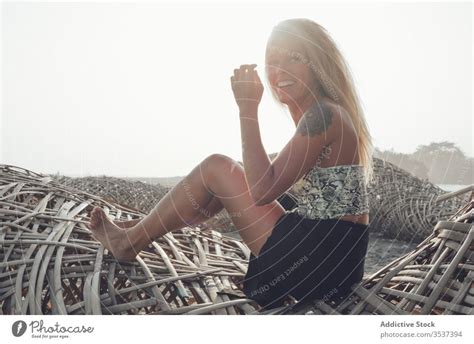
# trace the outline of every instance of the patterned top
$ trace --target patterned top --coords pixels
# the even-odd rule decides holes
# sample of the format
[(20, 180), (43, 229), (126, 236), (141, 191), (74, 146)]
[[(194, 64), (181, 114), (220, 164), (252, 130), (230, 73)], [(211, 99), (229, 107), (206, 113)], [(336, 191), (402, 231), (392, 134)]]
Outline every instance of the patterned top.
[(290, 192), (297, 198), (297, 207), (290, 211), (295, 212), (307, 218), (314, 219), (328, 219), (335, 218), (346, 215), (364, 214), (369, 212), (368, 195), (366, 185), (364, 181), (364, 174), (363, 165), (340, 165), (324, 168), (314, 167), (303, 177), (290, 188)]

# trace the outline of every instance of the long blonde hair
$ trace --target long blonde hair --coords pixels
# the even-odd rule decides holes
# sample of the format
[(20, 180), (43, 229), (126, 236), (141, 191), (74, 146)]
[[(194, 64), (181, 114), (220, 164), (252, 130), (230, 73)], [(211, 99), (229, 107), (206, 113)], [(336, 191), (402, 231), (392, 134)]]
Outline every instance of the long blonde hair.
[[(371, 183), (373, 176), (373, 163), (372, 156), (374, 148), (365, 118), (349, 67), (337, 46), (325, 28), (311, 20), (304, 18), (292, 18), (280, 22), (273, 28), (272, 35), (286, 34), (300, 40), (303, 51), (306, 55), (313, 74), (313, 78), (316, 82), (312, 91), (317, 96), (326, 96), (348, 112), (358, 135), (358, 151), (361, 163), (364, 167), (366, 184)], [(274, 90), (270, 88), (273, 97), (278, 103), (282, 104)], [(267, 71), (267, 82), (268, 80), (268, 69)]]

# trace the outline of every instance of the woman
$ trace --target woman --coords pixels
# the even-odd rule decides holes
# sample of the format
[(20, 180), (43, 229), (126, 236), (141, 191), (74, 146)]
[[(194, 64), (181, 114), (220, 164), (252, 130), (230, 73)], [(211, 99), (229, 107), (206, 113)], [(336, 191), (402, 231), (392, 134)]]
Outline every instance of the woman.
[[(337, 47), (323, 27), (310, 20), (298, 18), (282, 21), (274, 28), (266, 47), (266, 71), (271, 92), (277, 101), (287, 107), (296, 126), (295, 134), (274, 160), (270, 161), (261, 141), (258, 120), (258, 108), (264, 89), (254, 65), (243, 65), (233, 71), (231, 86), (239, 109), (244, 167), (225, 155), (213, 154), (202, 161), (161, 200), (144, 219), (125, 222), (111, 222), (100, 208), (95, 207), (91, 213), (90, 228), (94, 235), (117, 259), (131, 260), (153, 240), (173, 230), (205, 221), (225, 208), (251, 252), (248, 271), (244, 281), (244, 293), (266, 308), (282, 305), (285, 296), (289, 294), (300, 300), (310, 298), (328, 298), (347, 294), (351, 285), (362, 280), (368, 236), (368, 206), (366, 184), (372, 175), (371, 140), (347, 65)], [(277, 200), (290, 187), (297, 196), (298, 206), (291, 211), (285, 210)]]

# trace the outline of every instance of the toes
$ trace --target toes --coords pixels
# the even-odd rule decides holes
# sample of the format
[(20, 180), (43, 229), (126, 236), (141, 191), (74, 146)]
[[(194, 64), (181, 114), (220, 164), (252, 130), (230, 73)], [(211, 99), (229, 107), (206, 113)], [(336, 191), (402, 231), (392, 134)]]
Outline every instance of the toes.
[(93, 216), (92, 214), (90, 222), (90, 227), (91, 229), (95, 229), (96, 228), (98, 223), (97, 218), (94, 214)]
[(95, 227), (95, 221), (93, 217), (94, 216), (91, 216), (88, 225), (87, 223), (87, 228), (91, 230)]
[(91, 215), (92, 217), (96, 217), (99, 216), (99, 208), (95, 207), (97, 208), (95, 208), (91, 211)]
[(98, 218), (96, 217), (100, 216), (100, 212), (102, 209), (98, 207), (94, 207), (90, 214), (91, 218)]
[(95, 213), (91, 215), (91, 220), (95, 222), (97, 222), (99, 218), (97, 214), (98, 213)]
[(99, 230), (103, 222), (97, 215), (93, 214), (91, 216), (90, 222), (88, 227), (91, 231), (95, 231)]
[(97, 210), (92, 213), (91, 214), (91, 222), (93, 225), (93, 227), (97, 227), (103, 225), (104, 225), (106, 219), (106, 215), (104, 211), (103, 210), (99, 208), (94, 208), (97, 209)]
[(107, 217), (107, 216), (103, 210), (99, 208), (98, 209), (96, 212), (96, 216), (99, 221), (104, 221)]

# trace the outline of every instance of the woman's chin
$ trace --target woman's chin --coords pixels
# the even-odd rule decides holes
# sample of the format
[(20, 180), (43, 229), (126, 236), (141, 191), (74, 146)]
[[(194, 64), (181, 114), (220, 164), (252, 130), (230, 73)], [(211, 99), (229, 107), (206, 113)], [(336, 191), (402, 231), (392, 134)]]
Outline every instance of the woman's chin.
[(302, 95), (299, 89), (289, 90), (287, 91), (279, 89), (276, 89), (276, 91), (279, 101), (284, 104), (289, 105), (289, 104), (297, 102), (297, 98), (298, 100)]
[(280, 94), (279, 97), (278, 96), (280, 102), (287, 105), (290, 103), (294, 102), (294, 98), (291, 95), (287, 94)]

